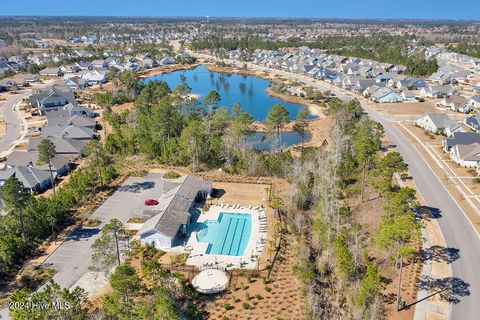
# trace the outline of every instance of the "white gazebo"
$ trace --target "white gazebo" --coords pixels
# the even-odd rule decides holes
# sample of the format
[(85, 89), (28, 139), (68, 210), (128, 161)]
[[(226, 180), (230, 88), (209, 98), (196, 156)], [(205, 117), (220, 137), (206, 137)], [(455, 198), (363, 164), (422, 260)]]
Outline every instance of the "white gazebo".
[(192, 286), (199, 292), (207, 294), (211, 294), (218, 293), (226, 289), (229, 281), (227, 274), (224, 271), (215, 269), (205, 269), (195, 276), (192, 281)]

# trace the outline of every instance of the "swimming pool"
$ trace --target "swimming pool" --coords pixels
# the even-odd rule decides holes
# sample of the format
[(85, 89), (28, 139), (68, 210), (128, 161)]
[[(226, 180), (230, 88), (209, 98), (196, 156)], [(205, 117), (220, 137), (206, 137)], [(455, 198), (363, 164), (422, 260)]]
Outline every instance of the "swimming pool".
[(252, 219), (250, 214), (232, 213), (227, 213), (221, 212), (217, 221), (206, 221), (200, 224), (197, 228), (197, 241), (209, 243), (206, 253), (211, 254), (237, 256), (243, 256), (245, 250), (250, 239), (252, 228)]

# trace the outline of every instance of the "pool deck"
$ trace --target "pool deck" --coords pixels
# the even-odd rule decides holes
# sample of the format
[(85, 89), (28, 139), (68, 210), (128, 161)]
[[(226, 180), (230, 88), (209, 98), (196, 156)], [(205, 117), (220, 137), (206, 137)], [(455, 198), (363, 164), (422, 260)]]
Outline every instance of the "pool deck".
[(251, 214), (252, 222), (252, 226), (251, 235), (243, 256), (234, 256), (224, 255), (206, 254), (208, 246), (208, 242), (198, 242), (196, 232), (192, 232), (185, 247), (190, 254), (186, 262), (189, 265), (197, 266), (198, 268), (203, 269), (209, 266), (221, 266), (227, 269), (239, 268), (250, 269), (255, 269), (257, 265), (257, 261), (266, 244), (264, 244), (262, 249), (257, 246), (268, 237), (266, 232), (261, 232), (260, 227), (260, 214), (264, 214), (264, 209), (260, 208), (241, 207), (234, 209), (232, 205), (222, 207), (213, 204), (208, 211), (202, 212), (198, 218), (197, 222), (200, 223), (210, 220), (218, 220), (220, 213), (230, 213)]

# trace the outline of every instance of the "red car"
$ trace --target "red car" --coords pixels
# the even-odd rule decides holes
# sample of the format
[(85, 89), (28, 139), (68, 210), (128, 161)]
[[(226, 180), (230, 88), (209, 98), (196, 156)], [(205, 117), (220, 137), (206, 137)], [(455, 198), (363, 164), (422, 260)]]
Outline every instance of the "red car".
[(154, 206), (159, 204), (160, 203), (156, 200), (152, 199), (147, 199), (149, 200), (145, 200), (145, 205), (148, 206)]

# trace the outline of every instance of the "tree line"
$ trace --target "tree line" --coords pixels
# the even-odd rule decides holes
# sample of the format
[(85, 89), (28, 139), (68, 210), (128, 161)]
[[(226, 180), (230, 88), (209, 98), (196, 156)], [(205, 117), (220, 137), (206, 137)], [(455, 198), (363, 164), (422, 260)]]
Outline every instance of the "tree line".
[[(226, 107), (221, 107), (221, 97), (214, 89), (201, 102), (190, 98), (191, 90), (184, 82), (171, 91), (166, 82), (149, 82), (142, 85), (142, 89), (135, 101), (132, 109), (118, 114), (108, 111), (104, 114), (112, 130), (105, 141), (105, 148), (109, 153), (124, 156), (140, 154), (161, 164), (188, 166), (195, 171), (213, 168), (221, 168), (228, 172), (260, 176), (284, 175), (284, 167), (293, 160), (289, 152), (280, 152), (268, 154), (257, 151), (249, 147), (247, 140), (254, 132), (252, 125), (254, 121), (251, 115), (243, 110), (240, 104), (236, 103), (229, 112)], [(290, 122), (289, 110), (279, 103), (271, 108), (265, 123), (271, 134), (281, 136), (282, 129)], [(305, 139), (307, 127), (306, 119), (308, 115), (308, 111), (302, 111), (296, 129)]]
[(296, 47), (307, 46), (311, 48), (322, 49), (329, 53), (334, 54), (351, 57), (355, 57), (387, 63), (404, 65), (407, 69), (407, 73), (411, 75), (422, 76), (430, 75), (438, 70), (438, 65), (436, 59), (426, 59), (422, 53), (409, 53), (408, 37), (395, 36), (380, 34), (368, 37), (364, 36), (330, 36), (320, 37), (312, 41), (306, 41), (299, 39), (291, 38), (286, 41), (267, 41), (255, 35), (246, 35), (231, 37), (227, 37), (217, 34), (213, 34), (193, 40), (191, 46), (193, 50), (203, 50), (207, 49), (220, 54), (226, 50), (245, 49), (251, 53), (256, 49), (275, 50), (287, 47)]
[[(310, 315), (314, 319), (383, 319), (382, 290), (385, 285), (383, 272), (385, 261), (392, 261), (392, 265), (400, 272), (404, 262), (415, 253), (414, 241), (419, 238), (419, 224), (415, 217), (415, 211), (418, 206), (413, 189), (400, 187), (392, 181), (394, 174), (408, 169), (397, 151), (382, 155), (381, 144), (383, 129), (380, 125), (365, 117), (358, 101), (344, 103), (333, 101), (330, 105), (330, 111), (338, 121), (332, 131), (332, 143), (326, 148), (317, 150), (306, 149), (301, 158), (294, 161), (289, 179), (291, 183), (291, 210), (288, 217), (294, 233), (299, 240), (298, 259), (295, 272), (302, 281), (302, 287), (306, 294)], [(366, 194), (377, 193), (383, 200), (381, 221), (377, 229), (371, 230), (355, 217), (355, 211), (371, 199)], [(398, 294), (398, 306), (402, 306), (403, 301)], [(384, 256), (378, 254), (378, 250), (385, 251)]]

